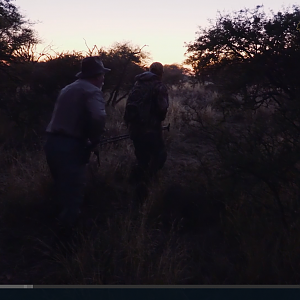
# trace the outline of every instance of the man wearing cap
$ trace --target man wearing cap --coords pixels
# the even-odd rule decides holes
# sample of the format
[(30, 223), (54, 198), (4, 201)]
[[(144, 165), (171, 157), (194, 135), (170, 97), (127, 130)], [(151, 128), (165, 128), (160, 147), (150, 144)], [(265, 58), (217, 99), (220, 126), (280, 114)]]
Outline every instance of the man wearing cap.
[(46, 129), (47, 137), (44, 148), (48, 165), (53, 178), (57, 195), (57, 202), (62, 207), (58, 218), (62, 225), (68, 228), (72, 228), (75, 225), (80, 213), (80, 207), (83, 201), (85, 184), (86, 184), (85, 172), (91, 151), (99, 142), (105, 126), (105, 119), (106, 115), (104, 98), (101, 90), (104, 82), (104, 75), (111, 69), (105, 68), (100, 58), (95, 56), (82, 59), (81, 72), (76, 74), (77, 80), (63, 88), (59, 94), (55, 105), (51, 120)]
[(162, 78), (164, 71), (163, 66), (160, 62), (155, 62), (150, 65), (149, 71), (144, 72), (135, 77), (135, 85), (142, 84), (150, 86), (154, 90), (152, 95), (155, 95), (151, 101), (156, 109), (152, 111), (151, 121), (145, 125), (137, 124), (132, 122), (128, 124), (129, 131), (135, 150), (135, 154), (138, 164), (137, 169), (132, 173), (140, 179), (148, 179), (154, 175), (163, 167), (167, 157), (167, 152), (166, 152), (162, 134), (162, 122), (166, 117), (167, 112), (169, 105), (169, 100), (167, 88), (162, 82)]

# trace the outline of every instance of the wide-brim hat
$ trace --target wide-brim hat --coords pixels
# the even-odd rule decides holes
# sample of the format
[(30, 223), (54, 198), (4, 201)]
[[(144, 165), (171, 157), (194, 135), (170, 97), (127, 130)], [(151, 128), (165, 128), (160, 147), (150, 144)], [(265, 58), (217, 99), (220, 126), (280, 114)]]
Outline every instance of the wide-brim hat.
[(86, 78), (92, 77), (100, 74), (104, 74), (112, 70), (104, 67), (103, 63), (100, 58), (96, 56), (91, 56), (93, 57), (87, 57), (82, 60), (81, 69), (81, 71), (80, 72), (76, 74), (76, 77), (81, 79)]

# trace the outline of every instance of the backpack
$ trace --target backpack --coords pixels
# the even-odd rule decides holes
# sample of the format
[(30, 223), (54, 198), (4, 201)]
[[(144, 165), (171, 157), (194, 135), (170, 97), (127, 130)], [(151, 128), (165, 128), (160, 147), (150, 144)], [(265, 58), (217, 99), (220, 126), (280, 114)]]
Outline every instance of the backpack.
[(155, 99), (156, 95), (155, 86), (155, 82), (151, 83), (147, 82), (137, 81), (131, 90), (127, 99), (124, 117), (124, 120), (127, 126), (131, 123), (142, 125), (149, 124), (152, 118), (154, 107), (153, 99)]

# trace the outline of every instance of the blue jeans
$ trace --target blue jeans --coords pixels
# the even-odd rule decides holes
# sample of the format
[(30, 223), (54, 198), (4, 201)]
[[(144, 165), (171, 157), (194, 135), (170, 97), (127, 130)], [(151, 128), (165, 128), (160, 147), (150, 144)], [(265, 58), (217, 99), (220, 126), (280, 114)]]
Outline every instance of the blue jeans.
[(86, 184), (86, 166), (88, 153), (85, 148), (86, 144), (84, 140), (53, 135), (48, 135), (44, 148), (47, 161), (54, 183), (56, 198), (57, 203), (61, 206), (61, 211), (59, 218), (62, 223), (67, 226), (72, 226), (75, 224), (80, 213), (80, 207), (84, 198), (84, 191)]

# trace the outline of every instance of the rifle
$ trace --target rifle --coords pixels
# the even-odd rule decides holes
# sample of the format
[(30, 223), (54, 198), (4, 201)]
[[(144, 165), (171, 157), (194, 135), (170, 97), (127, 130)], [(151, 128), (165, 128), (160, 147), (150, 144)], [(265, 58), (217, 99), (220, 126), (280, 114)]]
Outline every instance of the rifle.
[[(122, 140), (130, 138), (130, 135), (128, 134), (124, 134), (126, 135), (122, 135), (109, 138), (101, 140), (100, 141), (98, 145), (101, 145), (99, 146), (106, 144)], [(98, 166), (100, 166), (99, 151), (98, 149), (93, 151), (94, 154), (97, 158)], [(170, 131), (170, 122), (167, 126), (163, 126), (162, 129), (162, 130), (166, 130)]]

